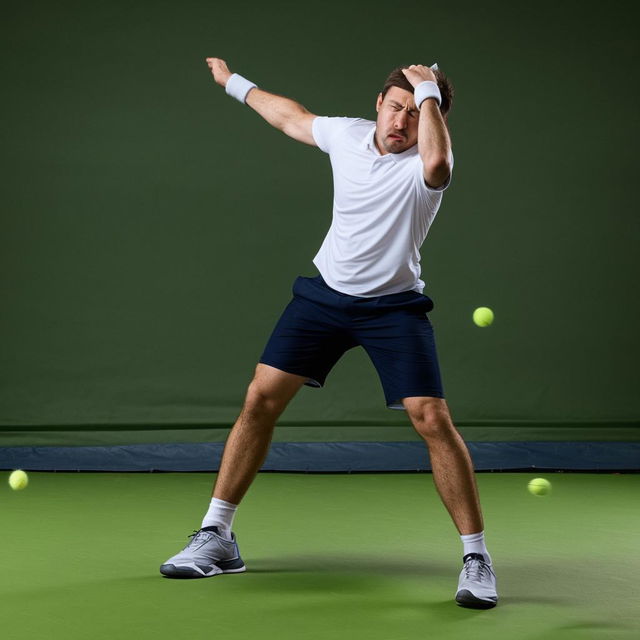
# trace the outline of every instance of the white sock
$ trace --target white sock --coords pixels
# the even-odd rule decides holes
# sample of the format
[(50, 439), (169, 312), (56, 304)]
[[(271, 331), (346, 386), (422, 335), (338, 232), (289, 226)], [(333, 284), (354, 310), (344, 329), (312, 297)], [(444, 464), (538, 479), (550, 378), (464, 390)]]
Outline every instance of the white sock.
[(460, 536), (464, 546), (463, 553), (463, 557), (470, 553), (478, 553), (483, 555), (487, 563), (491, 566), (492, 561), (485, 544), (484, 535), (484, 531), (481, 532)]
[(226, 539), (231, 540), (231, 529), (236, 510), (238, 505), (233, 504), (216, 498), (212, 498), (210, 504), (209, 508), (201, 524), (201, 528), (209, 526), (217, 526), (220, 531), (220, 535)]

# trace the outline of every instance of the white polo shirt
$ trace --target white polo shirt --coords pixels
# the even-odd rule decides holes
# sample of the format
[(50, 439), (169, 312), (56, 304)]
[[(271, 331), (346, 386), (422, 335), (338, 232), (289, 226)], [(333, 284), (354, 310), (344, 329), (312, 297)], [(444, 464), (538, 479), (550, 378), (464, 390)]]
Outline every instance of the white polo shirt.
[(401, 153), (380, 155), (374, 141), (376, 122), (358, 118), (320, 116), (314, 119), (312, 125), (313, 136), (319, 148), (329, 154), (333, 172), (334, 194), (332, 224), (313, 262), (328, 285), (332, 288), (347, 294), (363, 297), (372, 297), (412, 290), (422, 293), (425, 284), (420, 278), (420, 248), (439, 208), (443, 192), (449, 185), (450, 179), (439, 189), (431, 189), (423, 179), (423, 167), (417, 144)]

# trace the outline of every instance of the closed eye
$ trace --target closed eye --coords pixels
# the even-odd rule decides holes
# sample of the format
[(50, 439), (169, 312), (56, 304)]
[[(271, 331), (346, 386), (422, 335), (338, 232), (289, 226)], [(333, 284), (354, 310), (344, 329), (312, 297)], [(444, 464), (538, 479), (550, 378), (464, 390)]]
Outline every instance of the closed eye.
[[(394, 110), (395, 111), (399, 111), (405, 109), (399, 105), (395, 104), (393, 104), (391, 105)], [(417, 113), (417, 111), (415, 110), (409, 110), (409, 114), (411, 117), (415, 117)]]

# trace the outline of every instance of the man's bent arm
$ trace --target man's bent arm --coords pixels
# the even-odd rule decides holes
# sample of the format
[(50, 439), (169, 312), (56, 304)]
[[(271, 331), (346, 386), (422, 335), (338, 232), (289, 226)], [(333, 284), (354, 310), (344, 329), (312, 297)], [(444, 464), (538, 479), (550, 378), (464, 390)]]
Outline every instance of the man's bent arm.
[(424, 167), (424, 178), (428, 185), (435, 188), (442, 186), (450, 175), (451, 168), (449, 160), (451, 149), (451, 140), (445, 123), (435, 99), (430, 98), (423, 100), (420, 109), (418, 136), (418, 148)]
[(310, 145), (317, 146), (311, 131), (311, 123), (316, 116), (312, 114), (301, 104), (291, 99), (275, 94), (270, 93), (254, 86), (246, 96), (245, 102), (265, 119), (271, 125), (293, 138)]
[[(317, 146), (312, 133), (312, 123), (316, 116), (307, 111), (302, 105), (288, 98), (267, 92), (256, 87), (252, 87), (244, 96), (244, 102), (255, 110), (269, 123), (289, 136), (297, 140), (313, 146)], [(206, 61), (217, 84), (226, 88), (228, 82), (233, 74), (223, 59), (209, 56)]]

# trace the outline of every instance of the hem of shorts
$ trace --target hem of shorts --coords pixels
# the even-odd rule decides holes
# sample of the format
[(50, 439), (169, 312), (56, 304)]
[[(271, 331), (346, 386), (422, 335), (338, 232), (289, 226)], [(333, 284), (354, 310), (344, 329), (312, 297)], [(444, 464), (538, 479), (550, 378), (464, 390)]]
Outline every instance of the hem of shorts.
[(403, 396), (399, 399), (395, 401), (386, 403), (387, 408), (393, 410), (402, 410), (406, 411), (406, 409), (402, 403), (402, 399), (406, 397), (431, 397), (443, 399), (444, 395), (441, 391), (430, 390), (429, 391), (425, 391), (408, 394)]
[(260, 359), (259, 363), (268, 365), (273, 367), (279, 370), (289, 374), (302, 376), (308, 379), (302, 384), (309, 386), (313, 388), (321, 388), (324, 386), (319, 381), (314, 378), (305, 375), (294, 371), (288, 370), (279, 365)]

